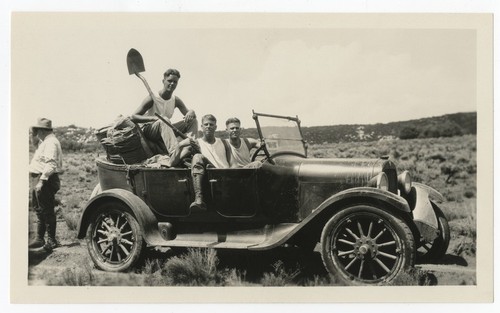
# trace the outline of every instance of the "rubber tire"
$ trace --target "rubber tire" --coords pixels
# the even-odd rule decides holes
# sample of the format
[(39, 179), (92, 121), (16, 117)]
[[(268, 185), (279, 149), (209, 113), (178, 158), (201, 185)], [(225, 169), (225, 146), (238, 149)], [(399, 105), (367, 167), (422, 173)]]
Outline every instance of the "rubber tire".
[[(384, 284), (389, 283), (405, 271), (413, 267), (415, 263), (415, 257), (416, 251), (414, 238), (409, 227), (402, 219), (383, 209), (369, 205), (355, 205), (341, 210), (334, 214), (324, 226), (321, 236), (321, 256), (325, 267), (334, 282), (346, 285), (367, 285)], [(360, 217), (382, 220), (386, 228), (388, 228), (392, 237), (397, 236), (396, 240), (401, 252), (398, 259), (391, 268), (387, 275), (374, 279), (364, 279), (348, 273), (339, 260), (339, 257), (332, 254), (332, 246), (331, 241), (338, 234), (340, 235), (342, 226), (350, 220), (355, 220)]]
[[(91, 258), (97, 268), (105, 271), (114, 272), (123, 272), (132, 268), (142, 257), (144, 253), (144, 249), (145, 245), (143, 233), (135, 217), (131, 214), (131, 210), (124, 204), (120, 202), (102, 203), (96, 210), (92, 217), (87, 230), (86, 242), (88, 251)], [(126, 237), (133, 242), (129, 255), (118, 262), (110, 263), (104, 261), (98, 246), (97, 242), (93, 240), (93, 235), (97, 230), (98, 225), (104, 216), (111, 215), (119, 215), (127, 220), (130, 226), (130, 230), (132, 231), (132, 237)]]
[(432, 203), (433, 208), (435, 213), (438, 220), (438, 226), (439, 234), (437, 238), (431, 243), (431, 246), (425, 254), (419, 251), (417, 253), (418, 263), (435, 263), (439, 261), (445, 255), (448, 248), (451, 236), (450, 233), (450, 228), (447, 220), (444, 214), (440, 208), (436, 204)]

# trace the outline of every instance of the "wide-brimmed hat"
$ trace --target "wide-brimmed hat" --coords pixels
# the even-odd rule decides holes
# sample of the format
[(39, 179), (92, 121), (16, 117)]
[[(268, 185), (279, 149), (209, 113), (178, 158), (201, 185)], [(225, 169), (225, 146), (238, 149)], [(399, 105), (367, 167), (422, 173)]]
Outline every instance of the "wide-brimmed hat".
[(43, 129), (52, 130), (52, 124), (51, 120), (50, 120), (46, 118), (38, 118), (37, 123), (38, 124), (31, 127), (33, 129)]

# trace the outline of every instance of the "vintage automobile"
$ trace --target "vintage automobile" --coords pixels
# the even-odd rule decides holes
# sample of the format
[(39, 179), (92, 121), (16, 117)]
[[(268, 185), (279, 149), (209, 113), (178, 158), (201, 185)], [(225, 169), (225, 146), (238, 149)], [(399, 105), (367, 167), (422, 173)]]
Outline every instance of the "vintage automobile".
[(436, 191), (425, 185), (413, 182), (407, 170), (398, 174), (394, 163), (386, 157), (370, 159), (307, 158), (307, 143), (303, 138), (298, 117), (279, 116), (252, 112), (262, 144), (252, 157), (262, 164), (254, 168), (224, 169), (208, 168), (204, 189), (208, 210), (191, 212), (190, 205), (194, 198), (190, 168), (149, 168), (139, 164), (116, 164), (102, 157), (97, 159), (99, 182), (81, 216), (77, 238), (86, 238), (90, 257), (98, 268), (108, 271), (126, 271), (136, 264), (148, 247), (198, 247), (220, 249), (268, 250), (281, 246), (295, 246), (311, 251), (320, 250), (322, 260), (328, 273), (346, 284), (382, 284), (390, 282), (419, 260), (433, 261), (443, 256), (447, 249), (450, 237), (448, 222), (437, 204), (445, 199)]

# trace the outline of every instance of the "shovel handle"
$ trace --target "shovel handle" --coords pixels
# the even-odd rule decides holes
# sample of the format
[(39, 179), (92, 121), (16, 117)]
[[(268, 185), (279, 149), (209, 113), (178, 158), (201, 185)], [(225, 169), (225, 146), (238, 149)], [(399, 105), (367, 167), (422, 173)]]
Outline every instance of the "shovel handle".
[(142, 75), (137, 72), (133, 73), (143, 82), (149, 94), (153, 101), (154, 101), (154, 95), (149, 85), (146, 80)]
[(159, 119), (165, 123), (173, 130), (175, 134), (183, 139), (185, 139), (188, 137), (183, 133), (167, 120), (160, 115), (161, 114), (156, 113), (155, 114)]

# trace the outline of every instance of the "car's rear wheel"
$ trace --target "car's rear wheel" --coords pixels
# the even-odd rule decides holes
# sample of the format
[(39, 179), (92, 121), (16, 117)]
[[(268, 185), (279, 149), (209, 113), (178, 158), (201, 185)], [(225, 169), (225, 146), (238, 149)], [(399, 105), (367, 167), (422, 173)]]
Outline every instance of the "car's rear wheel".
[(438, 236), (433, 241), (429, 242), (423, 242), (417, 251), (417, 257), (419, 262), (424, 263), (433, 263), (439, 261), (445, 254), (448, 248), (450, 239), (450, 228), (448, 222), (441, 209), (434, 204), (432, 205), (438, 221), (438, 228), (439, 232)]
[(336, 281), (347, 284), (374, 284), (391, 282), (400, 274), (414, 265), (415, 253), (415, 245), (412, 233), (407, 224), (400, 218), (382, 209), (367, 205), (356, 205), (337, 212), (324, 226), (321, 237), (321, 254), (324, 265), (330, 274)]
[(91, 220), (87, 233), (87, 245), (90, 256), (97, 268), (107, 271), (125, 271), (134, 266), (142, 256), (144, 245), (143, 235), (140, 227), (136, 219), (130, 212), (129, 208), (124, 204), (120, 202), (112, 202), (108, 203), (103, 203), (96, 211)]

